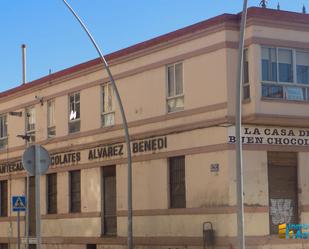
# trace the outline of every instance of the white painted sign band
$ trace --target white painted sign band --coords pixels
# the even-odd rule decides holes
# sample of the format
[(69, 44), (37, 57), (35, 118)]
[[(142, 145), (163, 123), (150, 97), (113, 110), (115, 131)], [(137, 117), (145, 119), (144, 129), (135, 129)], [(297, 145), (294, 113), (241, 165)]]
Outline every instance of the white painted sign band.
[[(305, 146), (309, 146), (309, 129), (303, 128), (291, 128), (269, 127), (265, 127), (244, 126), (242, 129), (242, 144), (254, 144), (277, 145), (288, 145)], [(228, 127), (228, 143), (236, 143), (235, 131), (235, 127)]]

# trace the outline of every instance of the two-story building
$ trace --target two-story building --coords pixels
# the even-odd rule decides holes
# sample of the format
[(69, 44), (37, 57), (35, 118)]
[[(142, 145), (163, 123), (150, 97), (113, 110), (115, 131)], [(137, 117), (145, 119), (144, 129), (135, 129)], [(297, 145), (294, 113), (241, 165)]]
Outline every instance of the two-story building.
[[(240, 23), (240, 14), (224, 14), (213, 18), (107, 55), (123, 101), (132, 140), (133, 170), (133, 230), (135, 249), (203, 249), (203, 222), (211, 222), (215, 231), (215, 249), (226, 249), (237, 248), (237, 209), (234, 124), (237, 58)], [(42, 240), (44, 249), (108, 249), (125, 249), (127, 239), (127, 155), (120, 112), (106, 72), (98, 58), (0, 93), (0, 249), (16, 248), (16, 213), (12, 212), (11, 196), (26, 195), (26, 174), (21, 163), (21, 157), (26, 147), (26, 141), (16, 136), (28, 134), (31, 143), (43, 145), (51, 155), (51, 165), (46, 175), (41, 177)], [(309, 240), (278, 238), (278, 225), (284, 223), (296, 224), (309, 223), (309, 15), (259, 8), (249, 8), (246, 31), (243, 93), (243, 139), (245, 210), (245, 235), (248, 249), (284, 249), (309, 248)], [(30, 177), (29, 211), (30, 215), (30, 236), (35, 236), (34, 193), (34, 179)], [(25, 217), (22, 212), (21, 219), (22, 236), (25, 232)]]

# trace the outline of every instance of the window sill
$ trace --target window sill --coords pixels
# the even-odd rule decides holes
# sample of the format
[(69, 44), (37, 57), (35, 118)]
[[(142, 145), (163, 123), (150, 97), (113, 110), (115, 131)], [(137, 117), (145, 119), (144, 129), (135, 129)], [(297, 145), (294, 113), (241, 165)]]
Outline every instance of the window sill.
[(168, 115), (178, 113), (185, 111), (184, 107), (183, 109), (179, 110), (172, 111), (168, 112), (168, 110), (166, 114)]
[(308, 101), (300, 100), (293, 100), (283, 99), (271, 98), (261, 97), (261, 101), (266, 102), (284, 103), (287, 104), (297, 104), (308, 105), (309, 103)]
[(117, 234), (111, 235), (103, 234), (99, 237), (104, 238), (117, 238), (118, 237)]
[(102, 125), (101, 126), (100, 128), (109, 129), (107, 128), (112, 128), (116, 125), (114, 124), (110, 124), (112, 125), (104, 125), (106, 126)]

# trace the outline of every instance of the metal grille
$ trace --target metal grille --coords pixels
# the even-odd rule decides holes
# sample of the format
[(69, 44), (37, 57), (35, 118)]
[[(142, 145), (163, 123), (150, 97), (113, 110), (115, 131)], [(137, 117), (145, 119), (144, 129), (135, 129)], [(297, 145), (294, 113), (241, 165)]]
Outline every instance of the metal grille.
[(278, 234), (278, 225), (283, 223), (298, 224), (298, 206), (297, 177), (297, 153), (281, 152), (268, 152), (268, 172), (269, 190), (270, 220), (270, 234)]
[(34, 131), (30, 132), (26, 132), (26, 133), (30, 138), (29, 142), (32, 143), (34, 143), (36, 138), (35, 133)]
[(71, 171), (70, 174), (70, 212), (74, 213), (75, 212), (80, 212), (81, 210), (81, 194), (80, 175), (80, 170), (76, 170), (78, 171)]
[(0, 181), (0, 216), (2, 217), (6, 217), (8, 214), (8, 195), (7, 180), (3, 181)]
[(169, 158), (169, 168), (170, 190), (170, 207), (173, 208), (185, 208), (186, 206), (186, 198), (185, 177), (185, 157), (183, 156), (178, 156), (180, 157), (175, 157)]
[(48, 127), (48, 138), (51, 138), (56, 136), (56, 127), (54, 126), (52, 127)]
[(51, 174), (48, 174), (47, 177), (47, 213), (50, 214), (56, 214), (57, 212), (57, 174), (55, 173)]
[(8, 139), (6, 138), (0, 138), (0, 149), (5, 149), (6, 148), (8, 143)]
[(80, 120), (77, 120), (69, 122), (69, 133), (79, 132), (80, 130)]
[(116, 203), (116, 167), (114, 166), (103, 167), (103, 192), (104, 208), (103, 212), (104, 214), (103, 227), (102, 225), (104, 235), (116, 235), (117, 233), (117, 224)]

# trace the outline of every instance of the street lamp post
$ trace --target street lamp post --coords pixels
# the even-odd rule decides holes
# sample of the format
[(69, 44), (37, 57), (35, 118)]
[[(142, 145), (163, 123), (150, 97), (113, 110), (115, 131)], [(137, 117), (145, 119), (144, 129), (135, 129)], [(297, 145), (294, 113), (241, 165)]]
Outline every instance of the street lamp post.
[(248, 0), (244, 0), (243, 4), (242, 19), (241, 17), (240, 36), (239, 42), (238, 61), (237, 78), (236, 87), (236, 104), (235, 108), (236, 112), (235, 128), (236, 142), (236, 157), (237, 179), (237, 228), (239, 249), (245, 249), (244, 223), (244, 201), (243, 178), (243, 172), (242, 149), (242, 144), (241, 133), (242, 119), (241, 121), (242, 113), (241, 109), (242, 105), (242, 95), (243, 69), (244, 41), (246, 24), (247, 14), (247, 4)]
[(88, 36), (99, 55), (105, 68), (107, 72), (112, 86), (115, 92), (116, 98), (118, 102), (120, 110), (124, 128), (126, 145), (127, 149), (128, 176), (128, 240), (127, 238), (128, 249), (133, 249), (133, 233), (132, 210), (132, 167), (131, 150), (129, 133), (128, 126), (123, 106), (119, 93), (112, 74), (108, 64), (99, 47), (91, 34), (83, 22), (76, 13), (66, 0), (62, 0), (74, 16)]

